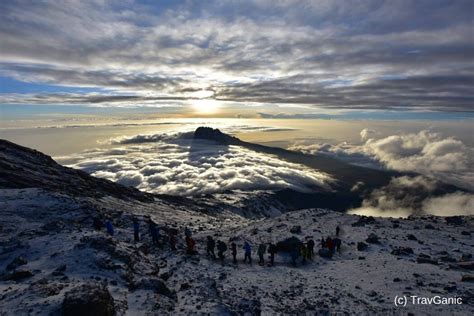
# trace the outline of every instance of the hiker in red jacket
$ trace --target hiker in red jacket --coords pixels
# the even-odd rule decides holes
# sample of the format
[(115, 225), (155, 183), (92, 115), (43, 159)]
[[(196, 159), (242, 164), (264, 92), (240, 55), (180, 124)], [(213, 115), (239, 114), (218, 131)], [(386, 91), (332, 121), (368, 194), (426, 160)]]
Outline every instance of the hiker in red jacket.
[(335, 248), (335, 244), (333, 240), (329, 237), (327, 237), (326, 242), (326, 247), (331, 251), (329, 252), (334, 253)]
[(192, 255), (196, 254), (195, 248), (196, 242), (192, 237), (186, 236), (186, 239), (185, 239), (187, 247), (187, 254)]

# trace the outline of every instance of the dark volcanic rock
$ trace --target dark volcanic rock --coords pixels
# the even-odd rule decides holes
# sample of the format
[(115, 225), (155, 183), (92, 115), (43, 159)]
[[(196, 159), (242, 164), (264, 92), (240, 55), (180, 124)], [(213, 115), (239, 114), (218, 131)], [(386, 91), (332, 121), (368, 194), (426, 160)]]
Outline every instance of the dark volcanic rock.
[(138, 289), (153, 289), (155, 293), (163, 295), (168, 297), (172, 299), (176, 299), (176, 294), (168, 288), (164, 282), (163, 281), (156, 278), (143, 278), (135, 284), (135, 288)]
[(191, 288), (191, 285), (188, 283), (184, 283), (180, 285), (179, 291), (181, 291), (186, 290)]
[(454, 258), (448, 255), (445, 255), (438, 258), (443, 262), (448, 262), (452, 263), (457, 262), (456, 258)]
[(353, 227), (360, 226), (365, 226), (367, 224), (372, 224), (376, 222), (374, 217), (370, 216), (361, 216), (356, 222), (352, 224)]
[(453, 216), (449, 217), (445, 217), (446, 222), (449, 224), (458, 225), (460, 225), (464, 224), (464, 220), (463, 220), (462, 216)]
[(43, 225), (41, 228), (45, 233), (58, 233), (65, 227), (65, 223), (64, 222), (59, 220), (60, 221), (55, 221), (49, 222)]
[(472, 275), (463, 275), (461, 281), (464, 282), (474, 282), (474, 276)]
[(32, 277), (34, 274), (31, 272), (27, 270), (22, 270), (20, 271), (15, 271), (11, 273), (4, 276), (3, 277), (2, 279), (6, 281), (19, 281), (28, 278)]
[(276, 245), (278, 253), (279, 252), (290, 252), (295, 251), (295, 250), (299, 252), (299, 248), (300, 249), (302, 244), (303, 244), (298, 238), (294, 237), (291, 237), (279, 242)]
[(248, 315), (246, 314), (253, 315), (260, 315), (261, 313), (261, 302), (255, 299), (247, 299), (243, 298), (238, 304), (237, 309), (237, 313), (240, 315)]
[(16, 269), (19, 266), (27, 264), (27, 259), (21, 256), (20, 256), (18, 257), (17, 257), (11, 262), (6, 266), (6, 270), (9, 271)]
[(294, 234), (300, 234), (301, 232), (301, 227), (300, 225), (296, 225), (296, 226), (291, 227), (290, 232)]
[(371, 233), (366, 240), (366, 242), (374, 244), (379, 243), (379, 238), (376, 234), (372, 233)]
[(357, 250), (359, 251), (363, 251), (367, 249), (368, 247), (368, 245), (366, 243), (362, 242), (358, 242), (357, 245)]
[(101, 286), (93, 283), (91, 284), (83, 284), (73, 289), (66, 293), (62, 305), (62, 314), (70, 316), (94, 315), (101, 316), (111, 316), (116, 314), (114, 300), (105, 286)]
[(394, 255), (398, 256), (403, 255), (409, 255), (414, 254), (414, 252), (412, 248), (408, 247), (400, 247), (393, 250), (392, 250), (391, 254)]
[(199, 127), (195, 130), (194, 135), (194, 139), (201, 139), (214, 141), (221, 144), (237, 144), (241, 142), (239, 139), (223, 133), (218, 129), (214, 129), (210, 127)]
[(451, 264), (450, 267), (454, 269), (474, 270), (474, 261), (468, 261), (464, 262), (460, 262), (456, 264)]
[(421, 255), (417, 257), (417, 263), (421, 263), (419, 264), (425, 263), (429, 264), (438, 265), (438, 261), (428, 256), (423, 256)]

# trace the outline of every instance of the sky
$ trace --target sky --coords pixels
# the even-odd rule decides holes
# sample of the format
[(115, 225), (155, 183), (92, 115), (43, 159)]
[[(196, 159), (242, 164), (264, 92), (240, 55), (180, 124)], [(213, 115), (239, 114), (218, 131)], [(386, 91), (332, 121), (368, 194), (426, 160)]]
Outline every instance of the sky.
[(368, 117), (411, 117), (412, 113), (430, 118), (473, 118), (474, 80), (473, 1), (322, 1), (275, 1), (265, 0), (243, 1), (11, 1), (0, 1), (0, 115), (59, 112), (71, 112), (66, 108), (102, 109), (151, 109), (164, 115), (188, 117), (199, 116), (302, 118), (341, 115)]
[[(248, 1), (150, 1), (146, 0), (38, 1), (0, 1), (0, 137), (45, 152), (63, 164), (88, 171), (94, 175), (152, 192), (186, 195), (220, 192), (227, 189), (272, 189), (291, 188), (302, 191), (331, 185), (333, 178), (318, 171), (236, 147), (223, 148), (194, 143), (180, 136), (202, 125), (217, 127), (246, 141), (285, 148), (310, 154), (331, 156), (358, 165), (374, 168), (384, 168), (414, 174), (397, 178), (366, 196), (360, 212), (370, 214), (409, 214), (422, 210), (433, 215), (437, 204), (455, 214), (473, 213), (474, 195), (461, 190), (435, 201), (431, 196), (438, 180), (472, 192), (474, 158), (474, 88), (474, 0), (385, 1), (379, 0), (325, 1), (256, 0)], [(409, 191), (414, 188), (425, 194), (413, 197)], [(407, 192), (401, 199), (399, 192)]]

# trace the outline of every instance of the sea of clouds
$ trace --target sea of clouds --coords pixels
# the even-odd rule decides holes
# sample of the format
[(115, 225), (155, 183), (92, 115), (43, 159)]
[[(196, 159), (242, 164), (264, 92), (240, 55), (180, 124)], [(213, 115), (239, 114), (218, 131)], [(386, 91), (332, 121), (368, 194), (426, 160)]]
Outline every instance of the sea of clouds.
[(91, 149), (81, 154), (70, 157), (62, 157), (60, 160), (72, 167), (81, 169), (95, 176), (108, 179), (129, 186), (133, 186), (146, 191), (155, 193), (187, 196), (192, 195), (208, 194), (230, 190), (282, 189), (287, 188), (302, 192), (309, 192), (315, 189), (323, 188), (329, 190), (332, 180), (329, 175), (300, 165), (284, 161), (275, 156), (259, 153), (237, 146), (228, 146), (215, 144), (205, 140), (194, 140), (189, 133), (177, 133), (175, 134), (162, 134), (140, 135), (110, 139), (111, 147)]
[[(255, 152), (239, 146), (227, 146), (194, 139), (190, 130), (174, 133), (143, 134), (113, 138), (106, 145), (69, 157), (61, 157), (59, 161), (72, 167), (84, 170), (90, 174), (153, 193), (185, 196), (218, 193), (230, 190), (271, 190), (288, 188), (301, 192), (310, 192), (316, 189), (331, 190), (331, 184), (337, 180), (322, 172), (282, 160), (275, 156)], [(398, 217), (419, 214), (449, 215), (458, 214), (474, 215), (474, 187), (473, 150), (457, 139), (426, 130), (417, 133), (383, 136), (373, 130), (363, 129), (360, 134), (362, 143), (354, 144), (345, 142), (338, 144), (319, 143), (313, 144), (299, 142), (292, 145), (288, 149), (316, 155), (329, 155), (353, 164), (372, 168), (389, 169), (408, 173), (403, 176), (393, 178), (388, 185), (369, 192), (364, 192), (364, 183), (357, 183), (352, 190), (364, 193), (365, 197), (361, 207), (348, 211), (356, 214)], [(457, 186), (460, 190), (449, 194), (439, 195), (438, 189), (441, 182)], [(259, 130), (271, 132), (271, 128), (258, 127)], [(239, 132), (243, 127), (235, 127)]]
[[(443, 137), (441, 134), (425, 130), (419, 132), (379, 137), (375, 130), (363, 129), (360, 134), (362, 143), (358, 144), (341, 143), (336, 145), (327, 143), (317, 144), (295, 143), (289, 149), (316, 155), (322, 154), (332, 156), (353, 164), (373, 168), (389, 169), (405, 172), (416, 173), (417, 175), (408, 175), (394, 178), (387, 186), (369, 192), (363, 202), (361, 207), (350, 211), (352, 213), (367, 215), (406, 216), (414, 214), (452, 215), (457, 214), (474, 215), (474, 195), (467, 191), (474, 191), (474, 173), (473, 150), (460, 141), (452, 137)], [(434, 196), (440, 182), (454, 185), (465, 190), (439, 196)], [(352, 189), (357, 190), (363, 190), (363, 183), (359, 183)]]

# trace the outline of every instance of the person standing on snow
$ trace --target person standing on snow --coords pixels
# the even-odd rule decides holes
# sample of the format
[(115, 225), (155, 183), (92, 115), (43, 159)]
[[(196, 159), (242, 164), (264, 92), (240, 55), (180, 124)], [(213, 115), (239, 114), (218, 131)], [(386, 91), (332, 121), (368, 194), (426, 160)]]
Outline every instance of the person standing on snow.
[(171, 250), (175, 251), (176, 249), (177, 240), (175, 232), (173, 230), (169, 230), (169, 236), (168, 234), (169, 239), (169, 243)]
[(335, 246), (333, 239), (332, 239), (329, 237), (327, 237), (326, 241), (326, 245), (329, 250), (332, 253), (330, 254), (334, 254)]
[(191, 237), (192, 235), (192, 233), (190, 229), (186, 226), (185, 229), (185, 237)]
[(137, 218), (133, 218), (133, 223), (134, 237), (134, 241), (137, 242), (139, 241), (139, 223)]
[(335, 250), (336, 248), (337, 252), (340, 252), (341, 243), (342, 243), (341, 239), (337, 238), (335, 238), (333, 239)]
[(192, 255), (196, 254), (195, 248), (196, 242), (192, 237), (186, 236), (185, 240), (187, 248), (187, 253), (188, 255)]
[(270, 255), (269, 258), (270, 256), (270, 265), (273, 266), (274, 264), (274, 258), (277, 251), (276, 246), (272, 243), (270, 243), (268, 249), (268, 251)]
[(217, 244), (218, 256), (222, 264), (224, 263), (224, 259), (225, 257), (224, 252), (227, 251), (227, 247), (225, 243), (221, 241), (218, 241)]
[(94, 229), (100, 231), (103, 227), (104, 225), (102, 221), (99, 217), (94, 217), (93, 221), (93, 225)]
[(243, 247), (244, 251), (244, 263), (246, 263), (248, 258), (248, 262), (250, 265), (252, 261), (251, 254), (251, 246), (246, 240)]
[(207, 255), (209, 256), (214, 260), (216, 259), (215, 252), (215, 240), (211, 237), (213, 236), (207, 236)]
[(236, 264), (237, 264), (237, 247), (234, 241), (233, 243), (232, 241), (231, 246), (231, 251), (233, 258), (233, 263)]
[(336, 236), (339, 236), (340, 230), (339, 224), (337, 227), (336, 225)]
[(106, 222), (106, 226), (105, 224), (107, 230), (109, 234), (109, 235), (114, 236), (114, 228), (112, 223), (110, 219), (109, 218)]
[(314, 243), (313, 239), (310, 239), (307, 243), (307, 251), (308, 259), (312, 260), (314, 252), (315, 241)]
[(306, 245), (303, 243), (302, 242), (300, 249), (300, 254), (302, 257), (302, 263), (303, 265), (306, 264), (306, 260), (308, 256), (308, 253)]
[(266, 248), (265, 244), (261, 243), (258, 248), (257, 253), (259, 257), (259, 265), (263, 266), (264, 264), (264, 256), (266, 249)]

